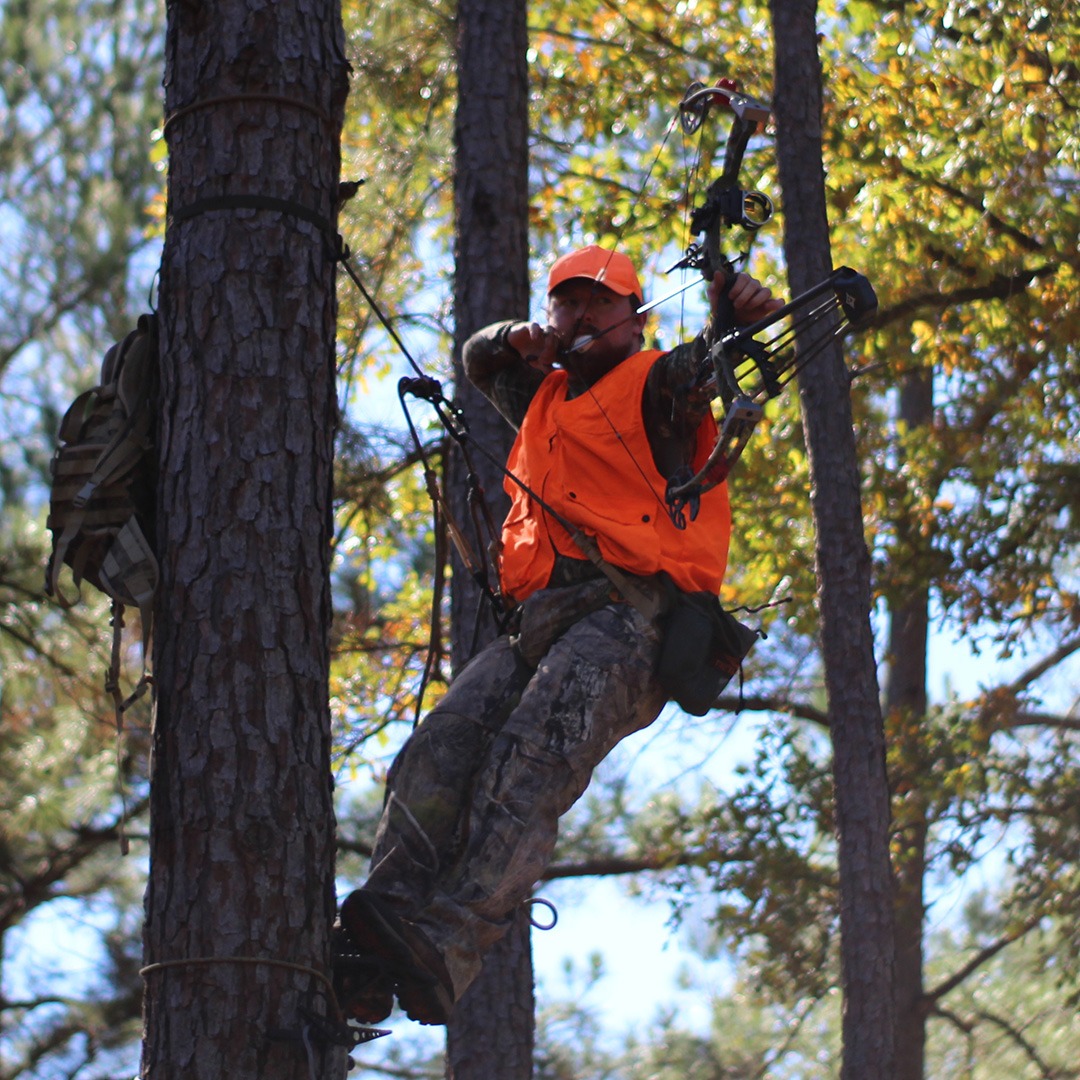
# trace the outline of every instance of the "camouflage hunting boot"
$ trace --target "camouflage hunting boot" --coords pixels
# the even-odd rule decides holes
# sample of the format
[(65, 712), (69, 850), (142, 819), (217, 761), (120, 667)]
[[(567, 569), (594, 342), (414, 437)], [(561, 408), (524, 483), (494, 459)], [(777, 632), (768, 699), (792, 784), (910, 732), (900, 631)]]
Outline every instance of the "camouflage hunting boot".
[(391, 985), (406, 1016), (422, 1024), (445, 1025), (454, 1004), (452, 983), (441, 956), (421, 930), (398, 916), (382, 898), (369, 890), (359, 889), (350, 894), (341, 905), (340, 914), (342, 928), (359, 957), (368, 963), (370, 970), (381, 972), (382, 986)]

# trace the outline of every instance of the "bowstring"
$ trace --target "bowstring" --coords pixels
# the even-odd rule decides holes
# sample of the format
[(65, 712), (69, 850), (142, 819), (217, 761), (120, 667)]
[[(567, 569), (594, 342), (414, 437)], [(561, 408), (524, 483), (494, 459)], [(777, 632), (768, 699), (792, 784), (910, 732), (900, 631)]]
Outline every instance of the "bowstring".
[[(560, 359), (565, 369), (581, 383), (627, 455), (638, 474), (664, 514), (668, 513), (666, 501), (658, 491), (589, 383), (583, 379), (572, 348), (563, 352)], [(625, 223), (615, 231), (614, 242), (604, 264), (604, 271), (620, 247), (625, 230), (633, 219), (635, 209), (643, 200), (648, 186), (675, 127), (680, 121), (680, 110), (677, 106), (667, 124), (659, 145), (629, 208)], [(700, 168), (702, 154), (700, 137), (692, 164), (687, 172), (684, 187), (684, 229), (689, 230), (690, 192), (693, 178)], [(571, 338), (571, 348), (588, 310), (587, 301), (576, 321)], [(635, 309), (632, 314), (594, 337), (593, 342), (607, 332), (636, 316), (639, 312)], [(603, 282), (599, 280), (593, 280), (591, 293), (595, 294)], [(575, 361), (569, 363), (571, 356)]]

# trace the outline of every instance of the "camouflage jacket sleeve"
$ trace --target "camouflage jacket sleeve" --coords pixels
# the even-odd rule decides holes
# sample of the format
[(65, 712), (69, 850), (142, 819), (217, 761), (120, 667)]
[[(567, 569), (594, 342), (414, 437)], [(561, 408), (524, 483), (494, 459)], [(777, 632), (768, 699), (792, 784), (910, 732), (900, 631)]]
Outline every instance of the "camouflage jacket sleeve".
[(505, 321), (490, 325), (472, 335), (463, 348), (462, 361), (466, 376), (492, 403), (502, 416), (517, 430), (520, 426), (530, 403), (545, 376), (543, 372), (529, 365), (517, 350), (508, 344), (507, 335), (514, 322)]
[(676, 346), (659, 359), (651, 370), (646, 384), (643, 411), (646, 428), (654, 445), (661, 440), (671, 440), (689, 443), (710, 408), (710, 392), (699, 387), (701, 369), (707, 358), (714, 331), (711, 321), (694, 340)]

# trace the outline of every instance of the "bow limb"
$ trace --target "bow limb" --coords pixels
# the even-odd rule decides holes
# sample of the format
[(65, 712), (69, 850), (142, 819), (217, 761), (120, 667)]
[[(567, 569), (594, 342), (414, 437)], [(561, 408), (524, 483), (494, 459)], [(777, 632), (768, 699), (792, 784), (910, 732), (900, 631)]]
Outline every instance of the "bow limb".
[(746, 398), (739, 398), (728, 407), (717, 439), (708, 457), (697, 473), (687, 478), (684, 474), (677, 473), (668, 484), (665, 494), (669, 515), (677, 528), (685, 528), (687, 509), (691, 520), (696, 517), (701, 496), (724, 481), (748, 442), (762, 414), (762, 406)]

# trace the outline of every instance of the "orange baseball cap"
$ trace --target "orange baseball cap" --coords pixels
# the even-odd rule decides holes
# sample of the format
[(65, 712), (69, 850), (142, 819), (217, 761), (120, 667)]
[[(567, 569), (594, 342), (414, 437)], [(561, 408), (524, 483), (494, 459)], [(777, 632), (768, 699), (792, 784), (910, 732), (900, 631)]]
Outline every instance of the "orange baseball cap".
[(643, 292), (634, 265), (628, 257), (618, 252), (602, 248), (596, 245), (590, 245), (564, 255), (557, 259), (550, 269), (547, 290), (549, 295), (558, 285), (575, 278), (584, 278), (601, 284), (620, 295), (643, 297)]

